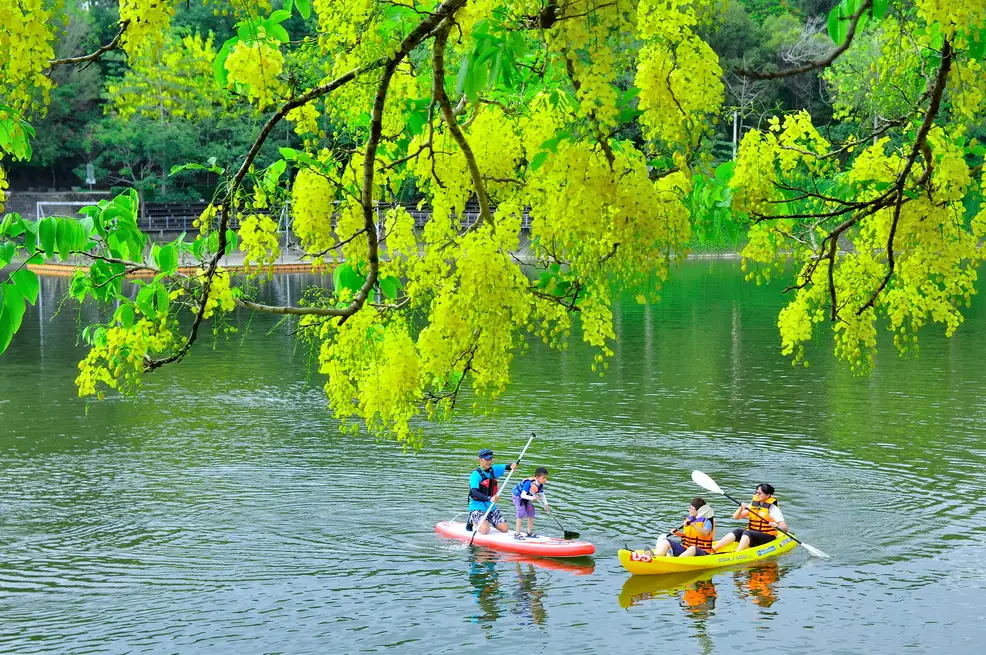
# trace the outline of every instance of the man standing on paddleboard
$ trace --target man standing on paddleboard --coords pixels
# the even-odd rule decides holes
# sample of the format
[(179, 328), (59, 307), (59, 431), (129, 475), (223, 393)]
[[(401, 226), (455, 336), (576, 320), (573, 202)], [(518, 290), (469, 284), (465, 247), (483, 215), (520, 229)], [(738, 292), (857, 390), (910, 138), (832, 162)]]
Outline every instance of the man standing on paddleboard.
[[(492, 461), (494, 457), (493, 450), (484, 447), (478, 454), (479, 465), (472, 473), (470, 477), (469, 502), (469, 518), (467, 524), (467, 529), (475, 529), (481, 534), (489, 533), (491, 525), (501, 532), (508, 532), (508, 524), (495, 504), (499, 496), (498, 483), (497, 479), (507, 471), (516, 469), (516, 462), (508, 465), (493, 465)], [(482, 517), (489, 511), (485, 521)], [(483, 522), (476, 526), (479, 521)]]

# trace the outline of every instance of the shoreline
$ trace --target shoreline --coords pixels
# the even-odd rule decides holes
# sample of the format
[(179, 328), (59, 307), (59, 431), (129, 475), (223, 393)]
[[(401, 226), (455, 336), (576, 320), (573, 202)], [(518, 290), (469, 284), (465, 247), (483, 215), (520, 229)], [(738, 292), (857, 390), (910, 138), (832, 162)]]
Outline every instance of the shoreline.
[[(65, 277), (73, 275), (77, 268), (86, 267), (87, 264), (68, 262), (50, 262), (42, 264), (28, 264), (26, 268), (41, 276), (56, 276)], [(270, 269), (272, 274), (313, 273), (311, 262), (304, 261), (296, 254), (283, 255), (278, 261), (271, 265)], [(739, 251), (709, 251), (707, 252), (692, 252), (685, 255), (685, 260), (740, 259)], [(243, 257), (241, 253), (222, 258), (219, 265), (232, 273), (243, 273), (247, 271), (243, 264)], [(126, 275), (128, 279), (148, 278), (153, 277), (153, 273), (149, 271), (139, 271)], [(186, 266), (178, 267), (178, 272), (187, 275), (194, 274), (198, 266)], [(321, 273), (329, 273), (328, 269)]]

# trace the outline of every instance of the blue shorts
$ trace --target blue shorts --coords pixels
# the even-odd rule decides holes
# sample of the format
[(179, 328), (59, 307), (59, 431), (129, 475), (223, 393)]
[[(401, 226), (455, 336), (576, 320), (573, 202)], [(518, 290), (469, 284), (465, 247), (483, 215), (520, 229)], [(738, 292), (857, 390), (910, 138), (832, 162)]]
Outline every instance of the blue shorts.
[[(493, 508), (486, 517), (486, 521), (488, 521), (492, 527), (495, 527), (506, 522), (498, 508)], [(486, 513), (486, 510), (474, 510), (469, 513), (469, 522), (472, 523), (474, 529), (478, 529), (480, 523)]]
[[(677, 557), (684, 553), (686, 549), (680, 542), (673, 540), (668, 539), (669, 543), (671, 547), (671, 551), (674, 556)], [(709, 554), (701, 548), (696, 547), (695, 556), (703, 556)]]

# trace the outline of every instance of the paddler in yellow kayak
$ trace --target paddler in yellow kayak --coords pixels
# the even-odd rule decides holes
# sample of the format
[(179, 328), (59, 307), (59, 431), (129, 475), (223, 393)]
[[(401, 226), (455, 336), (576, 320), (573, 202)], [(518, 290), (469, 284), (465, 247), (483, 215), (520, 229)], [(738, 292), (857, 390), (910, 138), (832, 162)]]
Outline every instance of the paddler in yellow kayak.
[(712, 548), (715, 530), (714, 510), (700, 497), (694, 497), (689, 505), (688, 514), (680, 530), (676, 530), (672, 533), (680, 537), (680, 541), (671, 540), (666, 536), (660, 537), (653, 551), (655, 557), (665, 556), (670, 552), (673, 556), (680, 557), (701, 556), (709, 554)]
[(774, 487), (767, 483), (762, 483), (757, 486), (750, 505), (742, 503), (733, 515), (734, 519), (748, 518), (747, 528), (738, 528), (725, 535), (712, 546), (712, 553), (716, 552), (728, 544), (738, 541), (736, 552), (741, 551), (751, 546), (756, 547), (777, 539), (778, 529), (789, 531), (774, 494)]

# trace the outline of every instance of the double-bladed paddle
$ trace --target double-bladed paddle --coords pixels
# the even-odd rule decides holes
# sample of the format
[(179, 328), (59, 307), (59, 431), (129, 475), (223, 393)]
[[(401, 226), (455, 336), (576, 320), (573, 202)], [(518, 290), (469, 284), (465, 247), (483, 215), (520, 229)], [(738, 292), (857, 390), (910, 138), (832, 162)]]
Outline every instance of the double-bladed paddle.
[[(711, 477), (700, 471), (696, 470), (692, 472), (692, 480), (698, 485), (711, 492), (724, 496), (739, 506), (744, 504), (723, 491)], [(794, 540), (797, 543), (802, 546), (813, 556), (825, 559), (830, 559), (829, 555), (818, 549), (800, 540), (790, 533), (776, 527), (778, 531)]]

